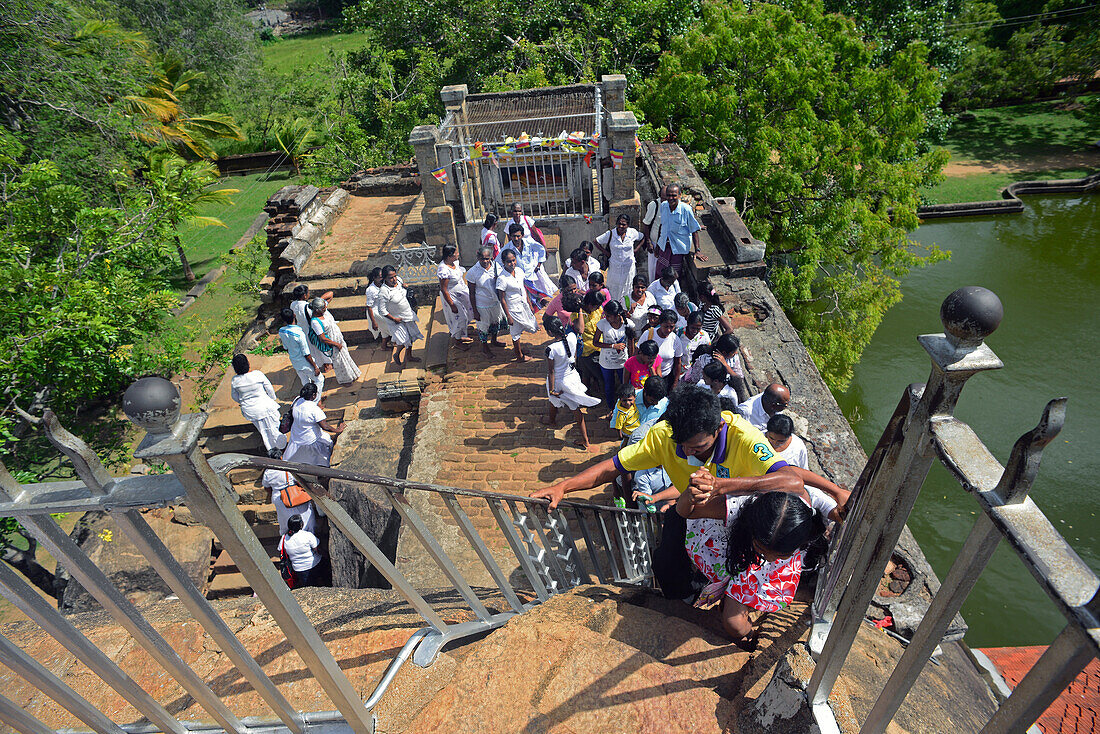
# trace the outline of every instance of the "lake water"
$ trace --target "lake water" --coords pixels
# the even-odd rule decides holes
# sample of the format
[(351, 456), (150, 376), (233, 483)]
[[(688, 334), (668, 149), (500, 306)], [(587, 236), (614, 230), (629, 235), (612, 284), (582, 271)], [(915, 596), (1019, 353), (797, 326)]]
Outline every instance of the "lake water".
[[(1057, 197), (1024, 197), (1025, 213), (988, 218), (939, 220), (921, 226), (910, 239), (952, 251), (951, 260), (911, 272), (902, 282), (903, 300), (888, 313), (855, 371), (849, 391), (836, 397), (866, 450), (872, 449), (907, 383), (927, 381), (931, 361), (916, 341), (917, 334), (943, 332), (938, 309), (944, 297), (959, 286), (980, 285), (997, 293), (1005, 308), (1001, 327), (985, 341), (1006, 365), (1003, 369), (973, 376), (964, 390), (955, 415), (970, 424), (1003, 465), (1016, 439), (1035, 426), (1048, 399), (1068, 396), (1066, 428), (1047, 448), (1031, 497), (1093, 570), (1100, 570), (1100, 496), (1096, 484), (1100, 452), (1100, 399), (1095, 364), (1100, 344), (1100, 196)], [(1007, 544), (1003, 542), (962, 611), (970, 629), (965, 641), (976, 648), (1050, 643), (1066, 622)], [(908, 524), (942, 580), (976, 518), (977, 504), (936, 461)]]

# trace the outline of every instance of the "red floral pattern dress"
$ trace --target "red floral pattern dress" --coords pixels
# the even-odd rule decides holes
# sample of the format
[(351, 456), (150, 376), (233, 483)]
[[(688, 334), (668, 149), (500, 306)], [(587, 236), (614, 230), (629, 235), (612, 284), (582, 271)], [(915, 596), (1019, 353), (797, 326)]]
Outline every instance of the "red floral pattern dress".
[[(762, 612), (773, 612), (785, 608), (793, 599), (800, 579), (805, 551), (799, 550), (784, 560), (754, 564), (732, 578), (726, 566), (728, 538), (730, 526), (747, 500), (748, 496), (727, 496), (727, 517), (725, 521), (713, 519), (688, 519), (685, 547), (694, 565), (712, 582), (701, 592), (700, 601), (724, 594), (747, 606)], [(807, 488), (813, 505), (827, 514), (836, 505), (826, 495)]]

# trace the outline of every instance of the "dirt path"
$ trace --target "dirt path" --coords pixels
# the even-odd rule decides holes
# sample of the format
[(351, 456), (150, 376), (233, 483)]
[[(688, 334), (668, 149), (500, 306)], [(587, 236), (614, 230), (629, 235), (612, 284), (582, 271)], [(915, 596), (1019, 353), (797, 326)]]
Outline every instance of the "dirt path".
[(1100, 169), (1100, 149), (1029, 157), (1025, 159), (979, 160), (953, 160), (947, 163), (943, 170), (944, 175), (950, 177), (962, 177), (980, 174), (999, 173), (1019, 173), (1088, 168)]

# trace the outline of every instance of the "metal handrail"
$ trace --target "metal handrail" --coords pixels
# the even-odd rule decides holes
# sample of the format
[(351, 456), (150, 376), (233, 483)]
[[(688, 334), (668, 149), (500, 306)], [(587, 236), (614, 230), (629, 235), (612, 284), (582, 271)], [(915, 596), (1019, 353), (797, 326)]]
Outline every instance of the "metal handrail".
[[(309, 723), (341, 719), (355, 731), (374, 731), (372, 712), (406, 660), (429, 666), (446, 643), (492, 630), (552, 595), (591, 581), (571, 525), (579, 528), (590, 564), (600, 582), (651, 584), (652, 517), (643, 511), (568, 500), (552, 511), (547, 500), (416, 482), (231, 453), (207, 460), (197, 446), (206, 414), (186, 415), (174, 421), (149, 420), (142, 426), (151, 430), (134, 453), (137, 458), (168, 463), (172, 474), (111, 478), (88, 445), (63, 429), (48, 410), (41, 422), (50, 441), (71, 460), (80, 482), (18, 485), (0, 462), (0, 517), (16, 517), (188, 693), (224, 731), (245, 734), (266, 719), (238, 717), (179, 656), (143, 615), (49, 516), (59, 512), (99, 510), (109, 514), (289, 732), (301, 734)], [(286, 470), (314, 481), (301, 481), (319, 508), (429, 625), (412, 633), (365, 701), (361, 698), (270, 561), (268, 554), (241, 512), (226, 473), (245, 466)], [(294, 709), (209, 603), (139, 511), (170, 504), (186, 504), (197, 518), (210, 528), (339, 712), (301, 713)], [(378, 485), (401, 517), (405, 529), (419, 540), (476, 617), (473, 621), (449, 625), (329, 494), (325, 485), (332, 479)], [(179, 721), (104, 654), (6, 564), (0, 563), (0, 592), (164, 733), (185, 734), (197, 725)], [(507, 602), (507, 610), (493, 614), (478, 597), (406, 496), (409, 490), (437, 493)], [(142, 727), (120, 726), (0, 635), (0, 660), (98, 733), (136, 732)], [(486, 501), (536, 598), (523, 602), (457, 499)], [(0, 720), (21, 731), (49, 731), (40, 721), (0, 695)], [(157, 407), (157, 417), (171, 411)]]
[(942, 310), (946, 334), (923, 335), (919, 339), (932, 358), (932, 372), (927, 384), (908, 386), (859, 478), (850, 500), (849, 520), (832, 544), (814, 603), (814, 627), (809, 645), (818, 662), (805, 691), (816, 720), (823, 731), (838, 730), (827, 699), (853, 644), (858, 628), (933, 461), (938, 459), (976, 500), (981, 511), (951, 568), (861, 728), (861, 734), (884, 733), (993, 554), (1003, 536), (1067, 619), (1067, 625), (1011, 695), (1001, 703), (982, 731), (993, 733), (1025, 731), (1091, 660), (1100, 655), (1100, 581), (1028, 496), (1039, 469), (1043, 449), (1059, 434), (1065, 419), (1065, 397), (1049, 401), (1037, 426), (1019, 438), (1003, 468), (970, 427), (952, 415), (966, 380), (977, 372), (1001, 368), (1002, 363), (982, 341), (999, 323), (1000, 303), (985, 289), (962, 289), (948, 297)]

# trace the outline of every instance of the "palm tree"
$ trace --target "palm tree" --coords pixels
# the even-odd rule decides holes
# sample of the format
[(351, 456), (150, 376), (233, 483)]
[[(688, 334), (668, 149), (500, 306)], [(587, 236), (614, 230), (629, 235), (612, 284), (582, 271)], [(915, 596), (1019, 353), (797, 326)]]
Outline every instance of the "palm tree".
[(302, 117), (284, 119), (274, 131), (276, 141), (281, 151), (291, 160), (294, 176), (299, 174), (302, 161), (306, 156), (305, 151), (321, 139), (308, 120)]
[(202, 77), (204, 73), (187, 70), (177, 55), (170, 53), (156, 59), (153, 65), (154, 77), (143, 95), (128, 95), (122, 100), (129, 114), (137, 119), (138, 125), (135, 135), (139, 140), (153, 146), (167, 146), (181, 153), (188, 152), (202, 159), (212, 160), (217, 157), (211, 143), (215, 139), (245, 140), (245, 137), (232, 116), (220, 113), (209, 113), (205, 115), (189, 115), (181, 105), (180, 96), (191, 88), (191, 84)]
[(216, 189), (210, 187), (220, 179), (218, 169), (213, 164), (203, 161), (187, 161), (168, 148), (160, 147), (148, 152), (145, 176), (156, 197), (168, 205), (172, 225), (177, 228), (175, 243), (184, 274), (188, 282), (195, 281), (195, 275), (188, 261), (178, 234), (178, 227), (182, 224), (201, 227), (212, 226), (226, 226), (219, 218), (197, 214), (199, 207), (210, 204), (232, 205), (231, 195), (239, 193), (239, 189), (226, 188)]

